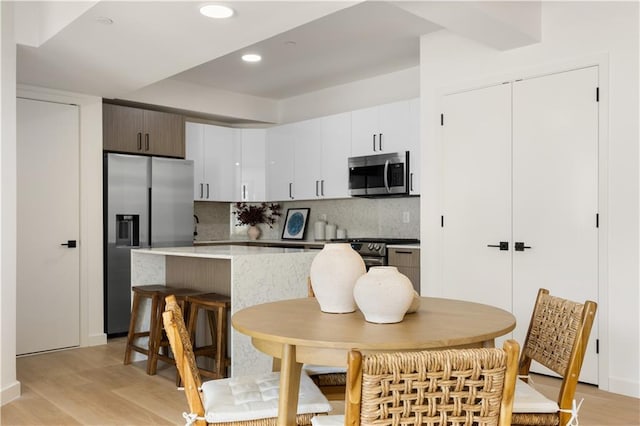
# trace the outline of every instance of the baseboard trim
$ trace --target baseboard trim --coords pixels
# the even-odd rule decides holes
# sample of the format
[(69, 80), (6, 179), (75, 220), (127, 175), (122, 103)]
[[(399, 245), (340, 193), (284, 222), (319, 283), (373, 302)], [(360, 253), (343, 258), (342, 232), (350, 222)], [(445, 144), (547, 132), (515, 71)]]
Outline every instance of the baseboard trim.
[(87, 341), (87, 345), (85, 346), (94, 346), (107, 344), (107, 336), (104, 332), (99, 334), (89, 335)]
[(640, 398), (640, 382), (629, 380), (625, 378), (621, 378), (609, 377), (609, 392), (611, 392), (637, 398)]
[(8, 386), (2, 389), (0, 393), (0, 407), (20, 397), (21, 395), (21, 385), (19, 381), (15, 381), (15, 382)]

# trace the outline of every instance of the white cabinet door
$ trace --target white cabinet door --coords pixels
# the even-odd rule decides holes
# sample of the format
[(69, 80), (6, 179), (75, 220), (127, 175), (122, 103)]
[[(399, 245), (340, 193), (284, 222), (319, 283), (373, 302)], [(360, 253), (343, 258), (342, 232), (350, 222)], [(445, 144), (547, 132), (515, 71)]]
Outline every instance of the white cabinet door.
[(401, 101), (358, 110), (352, 112), (352, 156), (370, 155), (399, 152), (409, 150), (409, 138), (411, 133), (410, 126), (420, 125), (411, 118), (411, 106), (410, 101)]
[(510, 85), (498, 85), (492, 87), (445, 96), (443, 100), (444, 125), (442, 129), (443, 151), (443, 296), (493, 305), (511, 311), (512, 307), (511, 251), (489, 246), (507, 242), (511, 249), (511, 172), (510, 168), (511, 132), (510, 100), (511, 92)]
[(242, 154), (241, 169), (240, 200), (249, 202), (260, 201), (265, 201), (266, 197), (266, 187), (265, 183), (266, 165), (266, 129), (239, 129), (238, 133), (240, 140)]
[(379, 147), (379, 106), (352, 111), (352, 137), (351, 156), (355, 156), (372, 155), (380, 152)]
[(294, 199), (294, 191), (293, 187), (294, 175), (294, 148), (293, 125), (288, 124), (271, 128), (267, 130), (267, 196), (270, 201), (281, 201)]
[(351, 149), (351, 113), (344, 113), (324, 117), (320, 119), (320, 127), (322, 151), (321, 161), (322, 165), (322, 169), (319, 190), (320, 196), (324, 198), (345, 198), (349, 197), (348, 188), (348, 159)]
[[(592, 67), (583, 69), (514, 82), (513, 92), (513, 240), (531, 248), (514, 252), (514, 312), (518, 325), (514, 334), (519, 340), (524, 339), (537, 291), (541, 286), (549, 289), (551, 294), (580, 302), (589, 299), (598, 302), (598, 229), (595, 224), (598, 210), (598, 104), (595, 98), (595, 92), (598, 85), (598, 68)], [(593, 384), (598, 382), (596, 343), (598, 336), (598, 324), (596, 316), (579, 379)]]
[(204, 183), (204, 199), (210, 201), (232, 201), (237, 199), (237, 181), (239, 170), (239, 149), (234, 141), (233, 129), (221, 126), (205, 125), (204, 130)]
[(79, 148), (79, 110), (77, 106), (18, 98), (17, 103), (17, 210), (16, 355), (76, 346), (80, 345), (80, 249), (65, 245), (70, 240), (77, 241), (79, 237)]
[(409, 101), (409, 118), (407, 137), (407, 146), (406, 150), (410, 151), (409, 162), (409, 191), (411, 195), (420, 195), (420, 164), (421, 160), (420, 155), (420, 99), (418, 98)]
[(203, 144), (204, 138), (204, 124), (189, 122), (185, 122), (185, 145), (186, 151), (185, 159), (194, 161), (194, 200), (199, 201), (204, 200), (205, 191), (204, 190), (205, 181), (204, 172), (204, 148)]
[(294, 195), (295, 199), (302, 200), (316, 199), (321, 197), (320, 191), (321, 181), (321, 161), (322, 148), (320, 128), (320, 119), (314, 119), (293, 123), (291, 126), (294, 148)]
[(379, 108), (379, 123), (378, 148), (380, 153), (392, 153), (405, 151), (409, 149), (410, 119), (410, 101), (401, 101), (382, 105)]

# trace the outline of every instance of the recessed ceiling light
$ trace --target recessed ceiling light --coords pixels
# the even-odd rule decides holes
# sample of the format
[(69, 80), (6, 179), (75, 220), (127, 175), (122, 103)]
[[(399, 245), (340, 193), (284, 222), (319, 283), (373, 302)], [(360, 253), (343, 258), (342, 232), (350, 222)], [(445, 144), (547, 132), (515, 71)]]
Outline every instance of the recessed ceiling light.
[(234, 13), (234, 10), (227, 6), (210, 4), (211, 5), (206, 5), (200, 8), (200, 13), (205, 16), (212, 18), (220, 19), (232, 17)]
[(95, 18), (96, 22), (101, 23), (99, 24), (109, 25), (113, 24), (114, 21), (111, 19), (107, 17), (101, 17), (103, 16)]
[(261, 56), (257, 54), (246, 54), (242, 56), (242, 60), (246, 62), (258, 62), (262, 60)]

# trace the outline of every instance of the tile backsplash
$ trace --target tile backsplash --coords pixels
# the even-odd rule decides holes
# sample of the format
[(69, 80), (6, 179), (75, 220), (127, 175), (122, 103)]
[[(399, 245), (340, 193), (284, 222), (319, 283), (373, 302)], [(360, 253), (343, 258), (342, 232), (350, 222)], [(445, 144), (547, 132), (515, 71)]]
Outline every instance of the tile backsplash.
[[(420, 228), (420, 197), (404, 197), (402, 198), (378, 198), (374, 199), (360, 198), (282, 202), (282, 216), (272, 229), (267, 225), (259, 225), (262, 232), (260, 239), (271, 240), (280, 240), (287, 209), (306, 207), (310, 208), (305, 237), (305, 241), (314, 241), (314, 223), (320, 220), (322, 215), (326, 215), (327, 222), (347, 231), (347, 237), (382, 237), (419, 238)], [(247, 239), (245, 226), (235, 226), (235, 219), (232, 214), (233, 203), (207, 202), (194, 202), (194, 211), (200, 222), (197, 226), (198, 234), (195, 239), (200, 241), (236, 239), (241, 240)]]

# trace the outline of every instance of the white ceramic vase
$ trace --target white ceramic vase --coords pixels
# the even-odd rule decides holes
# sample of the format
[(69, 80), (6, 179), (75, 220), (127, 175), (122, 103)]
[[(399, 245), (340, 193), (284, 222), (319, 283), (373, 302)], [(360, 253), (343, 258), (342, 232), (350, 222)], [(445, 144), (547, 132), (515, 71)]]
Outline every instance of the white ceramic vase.
[(348, 313), (356, 310), (353, 291), (356, 281), (367, 271), (364, 262), (359, 254), (353, 250), (349, 243), (327, 243), (313, 260), (310, 269), (310, 278), (313, 291), (322, 311), (329, 313)]
[(394, 323), (401, 322), (414, 301), (415, 291), (409, 278), (399, 272), (395, 266), (381, 266), (379, 267), (371, 267), (368, 272), (357, 280), (354, 290), (354, 297), (357, 305), (364, 315), (366, 321), (374, 323)]
[(248, 228), (247, 233), (248, 236), (250, 240), (256, 240), (260, 237), (261, 232), (260, 228), (256, 225), (253, 225)]

